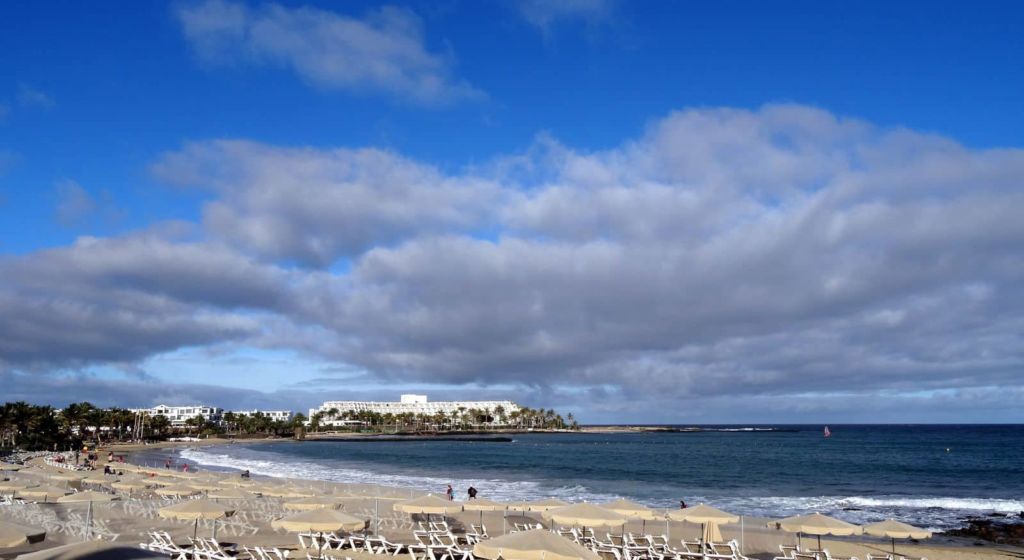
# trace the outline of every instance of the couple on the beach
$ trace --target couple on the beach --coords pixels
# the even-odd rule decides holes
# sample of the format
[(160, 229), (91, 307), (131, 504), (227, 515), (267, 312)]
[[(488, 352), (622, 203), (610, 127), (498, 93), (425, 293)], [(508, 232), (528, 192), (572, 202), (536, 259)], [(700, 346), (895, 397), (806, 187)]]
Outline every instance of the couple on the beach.
[[(449, 501), (454, 501), (454, 491), (452, 485), (448, 483), (446, 491), (446, 496)], [(467, 491), (468, 497), (471, 500), (476, 499), (478, 491), (472, 486), (470, 486)]]

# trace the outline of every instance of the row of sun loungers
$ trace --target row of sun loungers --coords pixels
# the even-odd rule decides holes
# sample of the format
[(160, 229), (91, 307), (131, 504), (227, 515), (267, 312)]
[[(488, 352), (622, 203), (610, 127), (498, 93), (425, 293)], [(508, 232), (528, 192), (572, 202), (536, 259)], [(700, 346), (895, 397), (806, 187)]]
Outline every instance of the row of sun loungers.
[[(858, 560), (858, 557), (841, 557), (832, 555), (827, 549), (818, 550), (812, 549), (801, 549), (796, 546), (788, 545), (780, 545), (781, 556), (774, 557), (773, 560)], [(864, 557), (868, 560), (928, 560), (923, 557), (917, 558), (900, 555), (884, 554), (873, 554), (869, 553)]]
[[(484, 525), (470, 525), (465, 532), (455, 533), (446, 522), (418, 523), (412, 535), (415, 540), (412, 544), (394, 543), (384, 537), (364, 534), (302, 533), (298, 535), (300, 551), (310, 560), (326, 555), (334, 558), (343, 557), (337, 552), (346, 550), (363, 551), (377, 555), (396, 557), (407, 554), (411, 560), (474, 560), (472, 549), (476, 543), (489, 537)], [(617, 534), (607, 533), (601, 539), (590, 529), (558, 529), (559, 534), (592, 550), (605, 560), (751, 560), (740, 552), (735, 540), (720, 543), (682, 540), (675, 547), (665, 535), (634, 534), (630, 533)], [(174, 543), (167, 532), (154, 531), (149, 533), (151, 541), (140, 545), (144, 549), (165, 553), (175, 560), (289, 560), (289, 551), (276, 548), (253, 547), (229, 548), (213, 539), (190, 539), (187, 547)], [(845, 558), (831, 555), (828, 550), (801, 549), (791, 546), (780, 546), (781, 555), (772, 560), (859, 560), (855, 557)], [(928, 560), (924, 558), (885, 555), (868, 555), (865, 560)], [(530, 530), (538, 527), (530, 524), (512, 524), (512, 532)]]

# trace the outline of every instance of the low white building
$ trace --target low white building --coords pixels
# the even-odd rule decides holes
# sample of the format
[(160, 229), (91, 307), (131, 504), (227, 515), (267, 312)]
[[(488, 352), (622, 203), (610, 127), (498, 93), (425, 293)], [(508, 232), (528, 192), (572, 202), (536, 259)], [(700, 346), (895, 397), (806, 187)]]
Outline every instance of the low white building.
[(149, 408), (129, 409), (135, 413), (143, 413), (152, 416), (163, 416), (167, 418), (172, 427), (180, 428), (185, 426), (188, 419), (198, 416), (209, 422), (221, 423), (223, 415), (223, 409), (217, 407), (202, 405), (172, 406), (162, 404)]
[[(326, 401), (320, 407), (309, 409), (310, 418), (318, 412), (325, 413), (333, 409), (337, 410), (339, 416), (344, 413), (350, 411), (358, 412), (367, 411), (382, 414), (392, 414), (396, 415), (409, 413), (414, 414), (434, 415), (440, 412), (451, 418), (453, 413), (458, 413), (472, 409), (488, 411), (494, 419), (494, 423), (501, 422), (496, 411), (501, 410), (506, 417), (514, 411), (520, 410), (520, 405), (508, 400), (492, 401), (429, 401), (426, 395), (402, 394), (399, 401)], [(340, 419), (325, 418), (321, 423), (327, 425), (340, 425), (348, 423)]]
[(288, 422), (293, 418), (294, 414), (292, 411), (278, 410), (257, 410), (244, 411), (233, 411), (231, 412), (237, 416), (255, 416), (259, 414), (269, 418), (274, 421)]

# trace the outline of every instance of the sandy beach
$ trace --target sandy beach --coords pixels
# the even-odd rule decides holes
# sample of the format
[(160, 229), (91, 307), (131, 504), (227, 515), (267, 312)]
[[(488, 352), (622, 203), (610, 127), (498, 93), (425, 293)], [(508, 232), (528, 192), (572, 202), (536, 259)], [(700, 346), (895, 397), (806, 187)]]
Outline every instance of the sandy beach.
[[(195, 530), (200, 537), (212, 535), (215, 524), (218, 540), (240, 546), (273, 546), (295, 550), (299, 545), (296, 535), (272, 529), (270, 522), (294, 513), (284, 506), (296, 498), (264, 496), (245, 500), (216, 500), (236, 509), (234, 516), (218, 521), (200, 521), (197, 528), (192, 521), (174, 521), (161, 518), (156, 511), (181, 500), (161, 497), (152, 492), (156, 487), (129, 494), (121, 492), (119, 501), (93, 504), (91, 533), (96, 537), (133, 545), (148, 541), (147, 531), (166, 530), (178, 543), (184, 545)], [(367, 521), (367, 528), (396, 543), (411, 544), (418, 517), (393, 510), (396, 503), (423, 495), (419, 492), (370, 484), (343, 484), (320, 481), (253, 477), (249, 483), (252, 489), (290, 487), (308, 495), (335, 495), (341, 510)], [(25, 503), (0, 506), (0, 520), (45, 529), (48, 534), (43, 542), (9, 549), (0, 549), (0, 557), (11, 558), (21, 553), (84, 540), (88, 504)], [(1000, 558), (1024, 558), (1024, 550), (990, 543), (948, 543), (949, 538), (938, 542), (896, 543), (900, 554), (937, 560), (984, 560)], [(763, 559), (777, 557), (780, 544), (797, 544), (797, 535), (768, 527), (768, 519), (747, 517), (739, 524), (721, 526), (722, 537), (739, 541), (744, 554)], [(498, 536), (517, 523), (545, 523), (537, 512), (467, 512), (450, 513), (446, 518), (456, 534), (475, 524), (483, 523), (491, 537)], [(840, 539), (824, 538), (821, 543), (834, 555), (864, 558), (866, 554), (887, 554), (891, 544), (884, 540), (857, 537)], [(117, 477), (109, 476), (104, 484), (90, 484), (82, 481), (58, 483), (47, 479), (47, 475), (63, 471), (43, 465), (39, 459), (32, 461), (34, 473), (7, 473), (10, 480), (27, 484), (64, 484), (68, 492), (87, 489), (108, 490)], [(626, 524), (625, 531), (668, 535), (671, 542), (698, 538), (701, 526), (685, 523), (658, 521), (636, 522)], [(237, 473), (217, 473), (183, 474), (178, 471), (158, 469), (151, 473), (141, 473), (144, 480), (195, 484), (196, 477), (213, 476), (226, 488), (242, 481)], [(186, 445), (218, 445), (228, 440), (210, 440), (140, 446), (122, 445), (109, 448), (114, 452)], [(337, 552), (351, 558), (360, 558), (363, 554), (346, 550)]]

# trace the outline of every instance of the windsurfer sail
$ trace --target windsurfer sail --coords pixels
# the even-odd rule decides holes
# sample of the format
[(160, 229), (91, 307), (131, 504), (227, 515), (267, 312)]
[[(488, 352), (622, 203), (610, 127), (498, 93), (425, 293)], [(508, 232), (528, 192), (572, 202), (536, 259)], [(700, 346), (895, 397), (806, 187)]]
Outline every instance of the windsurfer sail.
[(829, 438), (831, 436), (831, 432), (828, 426), (825, 426), (824, 429), (824, 436), (825, 438)]

